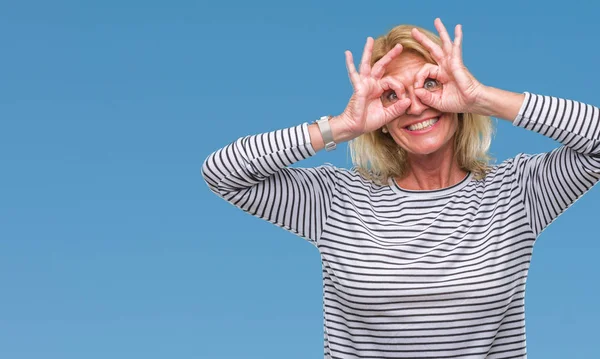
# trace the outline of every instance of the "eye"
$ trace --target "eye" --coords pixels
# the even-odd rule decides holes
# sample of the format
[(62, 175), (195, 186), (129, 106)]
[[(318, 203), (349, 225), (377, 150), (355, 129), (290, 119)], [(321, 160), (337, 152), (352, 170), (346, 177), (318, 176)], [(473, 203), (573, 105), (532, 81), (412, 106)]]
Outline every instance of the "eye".
[(440, 85), (439, 81), (436, 80), (431, 78), (427, 78), (424, 83), (423, 88), (424, 88), (431, 91), (437, 89)]
[(396, 91), (391, 90), (383, 93), (381, 97), (383, 102), (394, 102), (398, 100), (398, 98), (395, 92)]

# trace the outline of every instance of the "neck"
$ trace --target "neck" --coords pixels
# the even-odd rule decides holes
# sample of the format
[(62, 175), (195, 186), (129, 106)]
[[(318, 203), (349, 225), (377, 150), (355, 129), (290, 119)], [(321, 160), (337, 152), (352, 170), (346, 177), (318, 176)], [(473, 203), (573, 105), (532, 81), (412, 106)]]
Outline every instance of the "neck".
[(408, 170), (406, 175), (401, 178), (396, 178), (398, 185), (404, 189), (413, 190), (433, 190), (440, 189), (452, 186), (463, 180), (467, 172), (461, 169), (457, 161), (454, 156), (454, 148), (450, 145), (431, 154), (425, 155), (420, 155), (408, 154)]

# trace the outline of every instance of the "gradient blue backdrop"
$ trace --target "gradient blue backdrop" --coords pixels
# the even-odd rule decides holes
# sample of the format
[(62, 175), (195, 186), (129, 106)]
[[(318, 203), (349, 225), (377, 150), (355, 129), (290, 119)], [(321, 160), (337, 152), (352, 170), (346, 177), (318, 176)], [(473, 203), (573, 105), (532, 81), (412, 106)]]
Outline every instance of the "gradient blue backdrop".
[[(351, 92), (345, 69), (343, 51), (350, 48), (359, 58), (366, 36), (379, 36), (398, 23), (411, 23), (433, 29), (433, 19), (439, 15), (451, 29), (459, 21), (464, 27), (464, 58), (468, 67), (483, 83), (514, 91), (527, 91), (576, 99), (600, 106), (598, 27), (599, 3), (532, 1), (528, 2), (354, 1), (115, 1), (17, 1), (0, 4), (0, 358), (20, 359), (121, 358), (321, 358), (323, 339), (320, 259), (315, 247), (287, 232), (242, 212), (211, 193), (200, 176), (201, 165), (208, 154), (242, 136), (291, 126), (342, 111)], [(600, 283), (598, 219), (600, 192), (596, 187), (544, 231), (536, 245), (527, 288), (527, 335), (530, 358), (597, 358)], [(535, 153), (552, 149), (557, 143), (499, 120), (492, 151), (498, 162), (519, 152)], [(312, 166), (325, 162), (351, 167), (346, 145), (333, 153), (322, 153), (297, 165)]]

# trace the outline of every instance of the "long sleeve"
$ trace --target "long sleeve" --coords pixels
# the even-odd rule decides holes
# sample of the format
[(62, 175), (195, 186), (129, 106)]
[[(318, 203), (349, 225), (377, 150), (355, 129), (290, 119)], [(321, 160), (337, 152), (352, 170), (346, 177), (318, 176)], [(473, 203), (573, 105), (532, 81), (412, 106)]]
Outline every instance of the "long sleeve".
[(202, 174), (211, 191), (244, 211), (275, 224), (316, 244), (329, 214), (332, 200), (337, 183), (337, 168), (331, 165), (325, 165), (313, 168), (297, 168), (287, 167), (292, 164), (315, 154), (308, 130), (308, 124), (304, 123), (298, 126), (241, 138), (208, 156), (202, 167)]
[(518, 155), (514, 162), (516, 180), (521, 189), (522, 199), (526, 209), (531, 227), (537, 237), (550, 223), (587, 191), (600, 179), (600, 110), (596, 107), (575, 101), (546, 96), (525, 93), (525, 100), (515, 121), (514, 125), (534, 131), (558, 141), (563, 145), (553, 151), (536, 155)]

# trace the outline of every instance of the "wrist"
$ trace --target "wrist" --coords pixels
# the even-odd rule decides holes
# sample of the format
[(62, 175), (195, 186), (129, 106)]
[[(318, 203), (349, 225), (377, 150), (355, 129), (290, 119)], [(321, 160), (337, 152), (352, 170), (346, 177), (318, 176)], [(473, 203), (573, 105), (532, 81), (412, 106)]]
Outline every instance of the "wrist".
[(331, 129), (333, 137), (335, 143), (347, 142), (358, 136), (349, 131), (348, 130), (348, 121), (345, 119), (343, 114), (335, 116), (330, 118), (329, 122)]
[[(359, 136), (347, 130), (348, 126), (347, 123), (349, 122), (344, 118), (344, 114), (336, 116), (332, 116), (329, 120), (329, 124), (333, 137), (333, 141), (337, 144), (348, 141)], [(316, 122), (308, 125), (308, 129), (310, 137), (310, 141), (313, 149), (317, 152), (325, 148), (324, 138), (323, 140), (322, 134)]]
[(482, 89), (476, 103), (471, 112), (482, 115), (504, 119), (512, 121), (517, 116), (524, 99), (524, 95), (495, 88), (486, 86), (482, 86)]
[(480, 90), (476, 98), (475, 102), (469, 112), (480, 115), (487, 116), (493, 116), (493, 107), (494, 99), (493, 88), (484, 85), (480, 85)]

